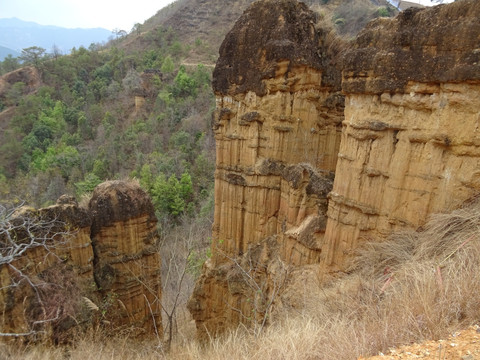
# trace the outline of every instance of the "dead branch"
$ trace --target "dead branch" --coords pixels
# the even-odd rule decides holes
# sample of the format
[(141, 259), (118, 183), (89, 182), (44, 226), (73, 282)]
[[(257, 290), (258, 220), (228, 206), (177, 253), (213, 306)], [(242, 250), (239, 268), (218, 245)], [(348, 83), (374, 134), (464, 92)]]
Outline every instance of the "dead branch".
[(59, 247), (67, 244), (73, 234), (64, 223), (57, 218), (46, 218), (33, 211), (23, 209), (22, 205), (10, 207), (0, 204), (0, 268), (4, 266), (8, 267), (10, 276), (0, 288), (2, 292), (10, 291), (23, 286), (30, 288), (34, 295), (35, 307), (40, 310), (40, 314), (33, 315), (33, 318), (25, 319), (29, 330), (16, 333), (0, 331), (0, 337), (26, 337), (46, 332), (44, 329), (46, 325), (59, 320), (63, 312), (62, 308), (63, 304), (59, 304), (55, 309), (46, 309), (45, 298), (48, 294), (48, 287), (58, 285), (48, 283), (39, 279), (29, 266), (22, 265), (22, 259), (26, 257), (30, 251), (41, 247), (44, 251), (44, 259), (51, 258), (60, 263), (61, 259), (56, 253)]

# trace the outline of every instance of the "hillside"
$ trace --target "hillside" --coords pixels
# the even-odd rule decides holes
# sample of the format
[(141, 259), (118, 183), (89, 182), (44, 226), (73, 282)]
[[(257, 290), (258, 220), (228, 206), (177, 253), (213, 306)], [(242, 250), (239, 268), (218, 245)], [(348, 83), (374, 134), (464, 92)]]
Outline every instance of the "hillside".
[[(161, 10), (154, 16), (146, 21), (137, 31), (130, 34), (120, 46), (124, 47), (128, 50), (134, 50), (147, 46), (149, 37), (155, 32), (162, 28), (171, 29), (176, 33), (180, 42), (192, 46), (185, 62), (211, 64), (215, 62), (218, 55), (218, 49), (226, 34), (243, 12), (254, 0), (179, 0)], [(379, 16), (393, 16), (398, 12), (385, 0), (356, 0), (352, 2), (346, 2), (342, 0), (304, 0), (318, 15), (318, 21), (324, 26), (334, 27), (341, 34), (351, 37), (360, 31), (367, 22)]]
[[(177, 153), (175, 147), (180, 145), (192, 150), (199, 146), (204, 148), (206, 157), (212, 159), (213, 155), (209, 115), (214, 102), (207, 85), (209, 76), (217, 57), (220, 43), (232, 24), (252, 1), (248, 0), (229, 1), (229, 7), (221, 0), (180, 0), (166, 7), (126, 36), (111, 41), (107, 47), (96, 46), (78, 49), (71, 56), (58, 58), (54, 53), (44, 57), (36, 67), (41, 74), (42, 84), (32, 93), (32, 86), (22, 86), (30, 80), (5, 80), (0, 96), (0, 109), (5, 109), (1, 116), (3, 124), (8, 124), (13, 117), (15, 126), (6, 128), (4, 134), (15, 143), (3, 143), (2, 148), (7, 155), (2, 159), (3, 193), (21, 197), (40, 205), (54, 202), (58, 194), (65, 191), (82, 195), (78, 184), (91, 178), (95, 163), (95, 177), (100, 180), (128, 176), (138, 176), (143, 165), (153, 167), (152, 151)], [(386, 9), (383, 3), (360, 0), (346, 13), (347, 8), (340, 0), (314, 0), (309, 4), (318, 11), (318, 21), (328, 23), (339, 31), (358, 31), (358, 24), (378, 15), (378, 9)], [(35, 140), (30, 146), (25, 143), (38, 130), (33, 126), (41, 114), (49, 114), (56, 105), (61, 107), (64, 121), (56, 128), (51, 128), (45, 140)], [(61, 170), (53, 159), (60, 157), (69, 157), (68, 167)], [(168, 166), (165, 175), (168, 179), (174, 171), (178, 179), (185, 169), (183, 165), (175, 170)], [(121, 141), (126, 131), (133, 131), (133, 138), (130, 142)], [(104, 132), (108, 127), (103, 121), (115, 123), (112, 133)], [(172, 155), (160, 161), (183, 163)], [(169, 122), (168, 131), (154, 118)], [(185, 65), (188, 78), (182, 79), (181, 65)], [(171, 135), (181, 137), (175, 146), (170, 140)], [(6, 70), (11, 70), (15, 63), (0, 64)], [(48, 192), (47, 188), (54, 178), (57, 185)], [(30, 181), (35, 181), (34, 191), (27, 191)], [(162, 75), (143, 73), (153, 68)], [(32, 106), (37, 102), (48, 104), (46, 108)], [(209, 187), (202, 174), (202, 188)], [(7, 189), (14, 184), (16, 195)], [(194, 159), (189, 154), (187, 162), (191, 164)], [(148, 128), (137, 124), (140, 119)], [(139, 101), (145, 104), (139, 112)], [(349, 20), (358, 15), (362, 20)], [(204, 145), (198, 144), (196, 139), (201, 139)], [(47, 154), (51, 154), (54, 158), (46, 159)], [(192, 88), (180, 90), (178, 86)], [(75, 171), (70, 172), (70, 166), (74, 166)], [(204, 65), (201, 69), (196, 69), (199, 64)], [(16, 105), (14, 113), (10, 105)], [(115, 154), (118, 160), (107, 154)]]

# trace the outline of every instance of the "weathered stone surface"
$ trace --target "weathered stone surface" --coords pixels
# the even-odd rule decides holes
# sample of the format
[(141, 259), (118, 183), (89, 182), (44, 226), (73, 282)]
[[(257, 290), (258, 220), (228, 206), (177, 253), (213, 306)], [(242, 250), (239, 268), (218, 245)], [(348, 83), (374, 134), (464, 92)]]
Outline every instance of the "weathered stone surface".
[[(214, 126), (217, 145), (217, 169), (215, 175), (215, 216), (213, 230), (212, 259), (206, 263), (189, 305), (200, 336), (218, 333), (242, 321), (258, 327), (277, 303), (267, 301), (278, 296), (281, 303), (295, 292), (295, 286), (290, 283), (283, 297), (278, 269), (289, 269), (293, 266), (298, 274), (311, 273), (311, 264), (319, 264), (320, 275), (343, 270), (353, 251), (364, 238), (382, 238), (394, 231), (422, 226), (429, 214), (454, 208), (480, 190), (480, 49), (480, 2), (467, 0), (423, 10), (407, 10), (394, 19), (380, 19), (372, 22), (342, 55), (329, 52), (328, 38), (314, 28), (312, 15), (295, 1), (264, 1), (255, 2), (228, 34), (221, 48), (213, 83), (218, 102)], [(338, 91), (339, 58), (342, 58), (342, 95)], [(340, 145), (338, 123), (343, 120)], [(329, 184), (332, 179), (335, 170), (333, 190)]]
[[(314, 29), (315, 18), (305, 5), (294, 1), (267, 1), (254, 2), (238, 21), (223, 43), (214, 76), (213, 84), (217, 99), (214, 127), (217, 151), (215, 181), (215, 211), (213, 229), (212, 258), (206, 265), (188, 306), (196, 321), (200, 336), (217, 333), (240, 322), (262, 323), (270, 307), (266, 299), (279, 292), (276, 269), (295, 265), (299, 266), (319, 261), (326, 223), (327, 195), (331, 189), (339, 144), (344, 102), (340, 90), (340, 70), (332, 65), (335, 55), (327, 50), (326, 35)], [(257, 257), (257, 248), (269, 256)], [(260, 294), (256, 297), (252, 291), (257, 287)]]
[(209, 261), (204, 266), (203, 270), (188, 306), (191, 313), (195, 320), (200, 338), (206, 336), (206, 329), (211, 336), (217, 335), (240, 323), (248, 324), (257, 332), (270, 322), (272, 314), (275, 308), (275, 301), (286, 286), (288, 279), (289, 268), (280, 257), (280, 243), (275, 235), (250, 246), (246, 253), (241, 256), (226, 257), (224, 262), (215, 264)]
[[(305, 4), (287, 0), (269, 0), (254, 2), (236, 23), (232, 31), (228, 33), (220, 48), (220, 55), (214, 73), (213, 87), (216, 93), (227, 94), (239, 94), (251, 91), (260, 96), (265, 95), (268, 91), (264, 80), (288, 74), (290, 69), (297, 67), (301, 69), (308, 68), (323, 70), (322, 79), (324, 86), (338, 86), (340, 82), (340, 72), (327, 65), (331, 61), (319, 47), (325, 39), (323, 34), (315, 29), (316, 16)], [(300, 76), (294, 80), (301, 81), (301, 85), (310, 79)], [(320, 86), (319, 82), (314, 78), (313, 86)]]
[(144, 329), (149, 333), (161, 332), (161, 306), (160, 257), (157, 246), (158, 236), (156, 230), (157, 221), (152, 203), (147, 194), (137, 185), (130, 182), (118, 181), (108, 181), (97, 186), (90, 201), (89, 208), (93, 218), (91, 230), (92, 243), (94, 254), (94, 278), (99, 289), (106, 296), (110, 296), (112, 300), (109, 317), (119, 325), (132, 325)]
[[(39, 210), (22, 207), (11, 220), (17, 244), (25, 244), (26, 251), (20, 256), (13, 257), (12, 261), (2, 261), (0, 265), (0, 333), (28, 333), (33, 330), (44, 330), (40, 325), (36, 326), (33, 322), (53, 319), (50, 330), (52, 339), (58, 340), (62, 337), (61, 333), (72, 327), (72, 320), (81, 307), (80, 289), (89, 289), (93, 278), (93, 254), (90, 238), (91, 217), (87, 211), (78, 207), (77, 203), (63, 202), (59, 204)], [(0, 238), (0, 248), (1, 256), (5, 256), (9, 246), (4, 232)], [(29, 229), (39, 243), (32, 246), (28, 246), (32, 239), (26, 232)], [(31, 284), (35, 284), (37, 291), (33, 291)]]
[[(161, 264), (157, 246), (156, 221), (152, 204), (146, 193), (134, 182), (112, 181), (98, 185), (87, 209), (80, 208), (74, 198), (63, 195), (54, 206), (39, 210), (24, 208), (17, 212), (12, 222), (17, 225), (15, 235), (17, 239), (29, 239), (26, 233), (26, 219), (32, 219), (32, 224), (46, 224), (39, 229), (36, 225), (30, 227), (36, 238), (45, 237), (46, 241), (42, 244), (28, 247), (27, 251), (10, 262), (0, 262), (0, 333), (26, 333), (44, 329), (41, 324), (35, 325), (34, 321), (49, 319), (49, 336), (56, 341), (61, 341), (67, 330), (83, 321), (88, 323), (95, 314), (108, 322), (117, 329), (122, 326), (136, 329), (138, 335), (162, 333), (160, 306), (161, 294), (160, 272)], [(99, 309), (96, 313), (85, 309), (84, 296), (95, 302)], [(0, 236), (0, 256), (7, 256), (5, 239)]]
[(391, 20), (377, 20), (370, 24), (358, 37), (353, 48), (346, 55), (343, 84), (343, 90), (346, 96), (344, 121), (334, 187), (330, 195), (326, 236), (326, 245), (322, 254), (322, 272), (342, 270), (349, 255), (364, 238), (382, 238), (393, 231), (421, 226), (430, 214), (454, 208), (480, 190), (480, 21), (480, 2), (466, 0), (443, 6), (420, 10), (408, 10)]
[[(328, 190), (310, 197), (320, 183), (329, 184), (334, 177), (328, 174), (335, 169), (340, 134), (339, 129), (343, 111), (343, 98), (335, 87), (322, 85), (323, 71), (322, 48), (317, 48), (324, 38), (314, 30), (313, 23), (314, 16), (305, 6), (292, 1), (273, 2), (264, 1), (255, 3), (237, 23), (222, 45), (221, 53), (214, 76), (214, 89), (217, 95), (216, 121), (214, 126), (217, 145), (216, 206), (213, 238), (222, 241), (222, 250), (232, 255), (244, 254), (248, 246), (277, 233), (281, 233), (292, 227), (298, 227), (309, 214), (319, 214), (319, 203), (325, 204), (324, 198)], [(299, 38), (303, 41), (297, 54), (282, 50), (281, 43), (297, 44)], [(268, 65), (255, 64), (249, 51), (257, 51), (267, 58)], [(248, 80), (245, 86), (240, 89), (235, 82), (240, 78)], [(274, 72), (262, 72), (265, 66)], [(232, 71), (225, 70), (224, 66), (232, 66)], [(271, 11), (268, 17), (258, 16)]]
[(412, 83), (449, 83), (468, 82), (480, 80), (480, 23), (477, 18), (480, 11), (480, 2), (473, 0), (461, 0), (447, 6), (437, 6), (426, 9), (408, 9), (401, 13), (394, 19), (381, 18), (371, 22), (356, 38), (353, 49), (345, 54), (342, 85), (344, 92), (377, 94), (388, 93), (409, 93), (406, 87)]

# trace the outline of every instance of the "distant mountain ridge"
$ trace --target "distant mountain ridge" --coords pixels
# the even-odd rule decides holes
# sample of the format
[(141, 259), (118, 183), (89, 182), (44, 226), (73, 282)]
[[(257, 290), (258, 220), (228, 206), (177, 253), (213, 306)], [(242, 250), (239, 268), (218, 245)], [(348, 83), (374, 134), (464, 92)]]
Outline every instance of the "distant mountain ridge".
[(67, 53), (74, 47), (78, 47), (82, 46), (87, 47), (92, 43), (97, 43), (106, 42), (113, 32), (102, 28), (94, 28), (86, 29), (80, 28), (72, 29), (53, 26), (47, 26), (14, 18), (0, 18), (0, 45), (9, 49), (14, 50), (20, 53), (22, 49), (32, 46), (38, 46), (44, 48), (49, 52), (55, 45), (62, 53)]
[(3, 46), (0, 46), (0, 61), (1, 61), (9, 55), (9, 54), (13, 56), (14, 57), (18, 57), (20, 54), (21, 53), (17, 51)]

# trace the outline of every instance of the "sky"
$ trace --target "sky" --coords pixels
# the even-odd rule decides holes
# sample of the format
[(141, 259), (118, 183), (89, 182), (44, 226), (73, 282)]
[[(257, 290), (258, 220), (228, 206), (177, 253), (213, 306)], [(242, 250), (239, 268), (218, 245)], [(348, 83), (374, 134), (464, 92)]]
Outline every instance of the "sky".
[[(404, 2), (410, 2), (419, 4), (425, 6), (434, 6), (442, 3), (444, 4), (453, 2), (456, 0), (407, 0)], [(402, 0), (386, 0), (388, 1), (393, 5), (397, 7), (401, 1)]]
[(136, 23), (142, 24), (143, 22), (157, 13), (157, 11), (173, 2), (175, 0), (129, 0), (125, 1), (113, 0), (0, 0), (0, 18), (10, 18), (15, 17), (27, 21), (32, 21), (42, 25), (52, 25), (70, 28), (90, 28), (101, 27), (109, 30), (118, 29), (129, 32)]

